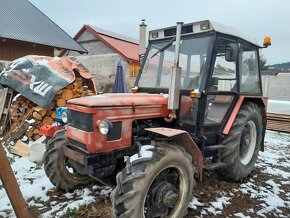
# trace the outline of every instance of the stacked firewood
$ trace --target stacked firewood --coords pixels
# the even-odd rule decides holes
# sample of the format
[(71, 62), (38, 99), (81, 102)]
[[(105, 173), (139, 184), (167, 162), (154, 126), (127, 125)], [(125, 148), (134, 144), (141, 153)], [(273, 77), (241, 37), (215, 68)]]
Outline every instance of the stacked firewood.
[(35, 141), (41, 137), (40, 131), (40, 127), (46, 124), (50, 125), (53, 124), (57, 115), (56, 111), (56, 107), (65, 107), (68, 100), (81, 97), (94, 95), (95, 93), (86, 86), (85, 81), (81, 78), (76, 78), (76, 80), (71, 84), (62, 89), (57, 92), (54, 99), (51, 103), (48, 109), (45, 109), (41, 107), (36, 105), (29, 100), (22, 96), (17, 97), (13, 102), (10, 108), (10, 112), (11, 116), (12, 124), (14, 126), (20, 123), (24, 115), (30, 112), (32, 121), (31, 120), (31, 125), (27, 131), (26, 136), (31, 140)]
[(12, 123), (12, 127), (14, 127), (21, 122), (24, 116), (25, 115), (30, 112), (31, 108), (32, 108), (36, 105), (28, 99), (21, 95), (17, 97), (15, 101), (13, 101), (11, 106), (10, 107), (10, 115)]

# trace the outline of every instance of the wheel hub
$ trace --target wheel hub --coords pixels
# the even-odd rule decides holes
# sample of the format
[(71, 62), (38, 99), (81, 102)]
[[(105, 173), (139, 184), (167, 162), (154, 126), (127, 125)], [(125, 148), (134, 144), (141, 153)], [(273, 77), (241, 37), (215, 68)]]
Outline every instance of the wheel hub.
[(167, 217), (170, 213), (171, 209), (175, 206), (178, 200), (179, 195), (178, 184), (178, 178), (176, 174), (160, 174), (156, 179), (152, 185), (148, 193), (146, 201), (146, 217)]
[(170, 207), (172, 208), (175, 204), (176, 203), (178, 198), (178, 194), (177, 194), (171, 190), (170, 190), (166, 192), (163, 197), (163, 203), (165, 206)]
[(163, 209), (165, 209), (169, 207), (171, 208), (174, 207), (175, 204), (178, 198), (178, 194), (174, 193), (177, 191), (175, 187), (170, 183), (165, 181), (161, 183), (160, 184), (155, 196), (155, 202), (157, 203), (157, 207), (162, 210)]
[(255, 122), (254, 122), (250, 120), (250, 121), (246, 124), (242, 133), (240, 144), (240, 159), (242, 164), (247, 165), (251, 160), (254, 153), (255, 147), (256, 145), (257, 131)]

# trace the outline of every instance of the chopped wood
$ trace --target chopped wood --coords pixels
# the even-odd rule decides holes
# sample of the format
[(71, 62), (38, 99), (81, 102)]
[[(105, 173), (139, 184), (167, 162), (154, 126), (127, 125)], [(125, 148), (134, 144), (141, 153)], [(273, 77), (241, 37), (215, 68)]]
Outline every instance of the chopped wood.
[(32, 137), (34, 133), (32, 132), (34, 131), (30, 130), (26, 132), (26, 134), (30, 139)]
[(42, 121), (43, 124), (46, 125), (50, 125), (54, 123), (54, 120), (50, 117), (45, 117)]
[(26, 109), (30, 107), (25, 103), (24, 103), (20, 106)]
[[(30, 118), (34, 118), (36, 122), (29, 124), (31, 128), (25, 133), (30, 140), (37, 140), (40, 136), (40, 131), (41, 126), (45, 124), (50, 125), (54, 123), (54, 119), (58, 116), (55, 109), (57, 107), (66, 107), (67, 101), (73, 98), (77, 98), (86, 96), (90, 96), (96, 94), (91, 90), (89, 90), (87, 80), (77, 77), (74, 82), (68, 85), (64, 89), (58, 90), (54, 98), (48, 108), (49, 109), (45, 109), (35, 104), (28, 99), (23, 96), (18, 97), (12, 104), (10, 108), (10, 112), (12, 123), (12, 127), (16, 129), (20, 122), (21, 123), (23, 119), (29, 119), (24, 117), (29, 113)], [(31, 109), (29, 108), (33, 108), (33, 112)]]
[(77, 89), (77, 92), (81, 94), (81, 93), (85, 92), (84, 91), (83, 87), (81, 87)]
[(12, 104), (10, 108), (15, 109), (17, 110), (20, 106), (20, 104), (14, 103), (16, 104)]
[(65, 107), (66, 105), (66, 101), (65, 100), (61, 98), (62, 99), (58, 99), (57, 102), (57, 106), (60, 107)]
[(58, 116), (57, 115), (56, 111), (52, 111), (51, 117), (54, 119)]
[(39, 132), (39, 131), (36, 127), (33, 131), (33, 134), (38, 134)]
[(67, 86), (66, 89), (73, 89), (74, 88), (73, 84), (71, 84)]
[(37, 112), (33, 112), (33, 118), (35, 118), (37, 120), (42, 120), (42, 116), (38, 113)]
[(48, 110), (46, 114), (46, 116), (52, 116), (50, 115), (54, 112), (52, 110)]
[(62, 95), (61, 95), (64, 100), (69, 100), (73, 98), (73, 94), (72, 90), (68, 89), (64, 89), (62, 93)]
[(11, 111), (11, 116), (13, 117), (17, 117), (18, 119), (18, 112), (16, 111)]
[(37, 134), (38, 135), (33, 135), (32, 138), (34, 141), (38, 140), (41, 136)]
[(25, 113), (26, 109), (27, 108), (20, 107), (18, 110), (23, 113)]
[(30, 109), (31, 108), (35, 106), (36, 105), (32, 102), (31, 101), (28, 105)]
[(44, 116), (46, 114), (47, 110), (39, 106), (35, 106), (37, 107), (34, 107), (34, 111), (35, 111), (42, 116)]

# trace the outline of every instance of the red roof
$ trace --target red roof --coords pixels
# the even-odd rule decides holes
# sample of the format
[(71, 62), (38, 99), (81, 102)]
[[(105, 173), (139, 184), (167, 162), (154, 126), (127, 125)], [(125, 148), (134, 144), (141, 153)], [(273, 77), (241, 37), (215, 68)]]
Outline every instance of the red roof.
[(96, 37), (101, 40), (112, 49), (129, 61), (138, 62), (139, 62), (139, 44), (133, 40), (128, 38), (129, 37), (124, 36), (114, 33), (110, 32), (94, 27), (88, 25), (84, 25), (81, 30), (77, 33), (74, 39), (77, 40), (82, 33), (86, 30), (87, 30)]

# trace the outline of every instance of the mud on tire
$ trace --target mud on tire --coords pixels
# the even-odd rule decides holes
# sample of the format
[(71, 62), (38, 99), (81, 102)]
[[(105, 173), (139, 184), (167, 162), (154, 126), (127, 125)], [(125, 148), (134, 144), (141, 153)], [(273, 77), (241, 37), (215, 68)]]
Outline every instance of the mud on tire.
[(226, 146), (223, 152), (221, 157), (221, 161), (227, 164), (226, 168), (217, 171), (223, 179), (236, 182), (241, 182), (245, 181), (253, 169), (258, 157), (259, 152), (261, 147), (262, 133), (263, 126), (262, 125), (262, 121), (261, 110), (258, 105), (250, 102), (246, 102), (248, 103), (243, 104), (240, 110), (228, 135), (223, 140), (222, 144)]
[(46, 151), (43, 158), (44, 162), (44, 169), (46, 174), (49, 178), (53, 185), (58, 189), (65, 191), (70, 191), (81, 185), (86, 185), (92, 181), (90, 177), (78, 174), (75, 170), (70, 167), (66, 158), (62, 153), (61, 148), (69, 143), (65, 135), (65, 130), (61, 130), (56, 132), (56, 134), (50, 139), (46, 145)]
[[(187, 212), (188, 203), (192, 198), (192, 190), (196, 183), (193, 176), (195, 171), (191, 157), (184, 149), (177, 145), (167, 142), (158, 142), (156, 147), (150, 146), (143, 146), (145, 153), (152, 152), (151, 155), (143, 155), (135, 160), (133, 155), (130, 160), (131, 162), (131, 167), (125, 169), (117, 175), (117, 186), (113, 191), (111, 195), (112, 205), (113, 203), (112, 216), (115, 217), (141, 217), (183, 217)], [(165, 187), (173, 187), (173, 183), (178, 188), (174, 189), (178, 196), (173, 203), (168, 207), (161, 207), (164, 209), (161, 215), (153, 214), (152, 212), (156, 207), (155, 203), (150, 206), (150, 202), (157, 202), (153, 200), (167, 191)], [(172, 180), (176, 176), (179, 178)], [(171, 181), (171, 185), (166, 181)]]

